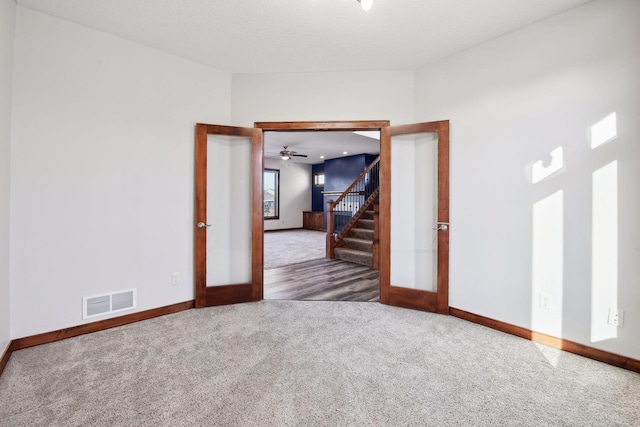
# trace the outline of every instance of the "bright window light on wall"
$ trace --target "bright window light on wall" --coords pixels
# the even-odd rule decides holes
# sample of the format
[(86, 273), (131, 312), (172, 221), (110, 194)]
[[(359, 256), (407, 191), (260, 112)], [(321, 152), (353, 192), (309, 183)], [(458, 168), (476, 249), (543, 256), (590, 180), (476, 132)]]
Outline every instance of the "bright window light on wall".
[(593, 149), (610, 141), (616, 138), (617, 134), (617, 120), (616, 113), (614, 112), (595, 124), (590, 129), (590, 134), (591, 148)]
[(591, 275), (591, 342), (598, 342), (617, 337), (617, 327), (608, 324), (608, 309), (618, 307), (618, 271), (619, 267), (618, 254), (618, 236), (619, 232), (618, 223), (618, 162), (615, 160), (593, 172), (592, 177), (592, 234)]
[(367, 11), (372, 7), (373, 1), (374, 0), (357, 0), (360, 4), (363, 9), (363, 10)]
[(559, 190), (534, 204), (532, 210), (532, 268), (531, 327), (533, 331), (562, 338), (563, 312), (564, 246), (564, 190)]
[(564, 165), (563, 156), (563, 150), (562, 146), (555, 149), (550, 153), (551, 161), (549, 165), (545, 167), (542, 160), (536, 161), (532, 166), (532, 183), (535, 184), (563, 169)]

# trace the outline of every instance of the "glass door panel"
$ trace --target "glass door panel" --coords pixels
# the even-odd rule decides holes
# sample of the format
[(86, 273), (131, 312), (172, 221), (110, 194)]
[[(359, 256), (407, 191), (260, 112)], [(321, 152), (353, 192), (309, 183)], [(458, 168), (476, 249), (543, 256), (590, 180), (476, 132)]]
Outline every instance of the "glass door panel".
[(390, 279), (392, 286), (424, 290), (432, 292), (437, 292), (437, 229), (438, 183), (438, 146), (436, 133), (417, 134), (393, 136), (391, 140), (391, 242)]
[(252, 139), (248, 137), (215, 135), (207, 135), (207, 212), (206, 267), (206, 287), (233, 284), (250, 283), (252, 276), (252, 158)]

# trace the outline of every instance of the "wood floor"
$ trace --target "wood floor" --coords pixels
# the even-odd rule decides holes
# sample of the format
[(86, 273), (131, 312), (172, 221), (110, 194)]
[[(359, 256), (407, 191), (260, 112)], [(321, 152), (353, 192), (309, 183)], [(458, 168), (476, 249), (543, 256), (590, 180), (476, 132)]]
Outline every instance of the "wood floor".
[(379, 271), (373, 270), (368, 267), (343, 261), (323, 258), (271, 269), (264, 270), (264, 299), (270, 299), (328, 301), (379, 301)]

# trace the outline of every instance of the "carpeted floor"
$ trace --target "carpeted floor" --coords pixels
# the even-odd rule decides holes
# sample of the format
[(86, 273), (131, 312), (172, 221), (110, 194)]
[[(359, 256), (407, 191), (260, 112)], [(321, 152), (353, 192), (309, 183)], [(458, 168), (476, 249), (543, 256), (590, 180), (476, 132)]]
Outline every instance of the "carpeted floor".
[(539, 345), (455, 318), (374, 304), (331, 302), (264, 301), (255, 303), (191, 310), (13, 353), (0, 382), (0, 424), (4, 426), (340, 426), (494, 426), (640, 426), (640, 375)]
[(293, 230), (270, 232), (265, 232), (264, 237), (264, 269), (270, 269), (309, 260), (324, 258), (326, 254), (326, 233), (319, 231), (302, 229), (298, 230)]

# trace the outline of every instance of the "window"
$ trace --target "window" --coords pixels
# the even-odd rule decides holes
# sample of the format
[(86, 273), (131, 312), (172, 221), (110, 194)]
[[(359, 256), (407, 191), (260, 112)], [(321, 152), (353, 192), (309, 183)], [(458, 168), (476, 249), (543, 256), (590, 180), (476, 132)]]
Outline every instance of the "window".
[(279, 170), (275, 169), (264, 169), (263, 190), (264, 216), (264, 220), (271, 219), (279, 219)]
[(324, 186), (324, 178), (325, 180), (324, 172), (316, 172), (314, 175), (314, 186)]

